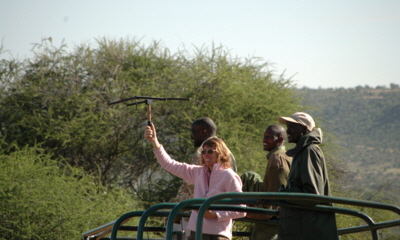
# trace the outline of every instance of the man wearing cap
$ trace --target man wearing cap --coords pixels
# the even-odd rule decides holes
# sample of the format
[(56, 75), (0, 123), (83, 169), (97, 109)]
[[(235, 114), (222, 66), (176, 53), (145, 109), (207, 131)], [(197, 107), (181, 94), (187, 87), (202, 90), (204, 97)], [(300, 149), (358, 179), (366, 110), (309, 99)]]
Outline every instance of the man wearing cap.
[[(287, 126), (288, 142), (297, 144), (294, 148), (287, 151), (287, 155), (293, 157), (292, 164), (289, 174), (287, 187), (281, 191), (286, 192), (307, 193), (330, 196), (330, 189), (326, 165), (324, 155), (318, 144), (322, 144), (322, 132), (320, 128), (315, 128), (315, 124), (313, 119), (309, 114), (302, 112), (297, 112), (288, 117), (279, 117), (278, 121)], [(311, 211), (313, 210), (305, 210), (298, 208), (282, 207), (280, 213), (280, 219), (278, 235), (280, 240), (296, 240), (305, 239), (310, 240), (314, 239), (323, 240), (337, 240), (338, 238), (335, 215), (334, 213)], [(318, 204), (310, 201), (293, 201), (293, 203), (310, 206)], [(327, 203), (318, 203), (323, 204), (327, 205)]]

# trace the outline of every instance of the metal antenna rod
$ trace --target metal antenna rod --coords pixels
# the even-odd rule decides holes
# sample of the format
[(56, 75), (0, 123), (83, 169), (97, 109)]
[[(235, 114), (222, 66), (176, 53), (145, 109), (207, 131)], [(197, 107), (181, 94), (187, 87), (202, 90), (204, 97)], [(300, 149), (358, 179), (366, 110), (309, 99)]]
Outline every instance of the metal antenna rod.
[(124, 99), (109, 103), (108, 105), (113, 105), (119, 103), (125, 102), (130, 100), (139, 99), (144, 99), (144, 101), (127, 104), (125, 105), (128, 106), (137, 105), (143, 103), (145, 103), (147, 106), (147, 112), (148, 124), (150, 127), (152, 118), (151, 113), (151, 106), (154, 100), (157, 101), (177, 100), (190, 101), (190, 99), (188, 98), (169, 98), (151, 97), (139, 96), (135, 96), (133, 97)]

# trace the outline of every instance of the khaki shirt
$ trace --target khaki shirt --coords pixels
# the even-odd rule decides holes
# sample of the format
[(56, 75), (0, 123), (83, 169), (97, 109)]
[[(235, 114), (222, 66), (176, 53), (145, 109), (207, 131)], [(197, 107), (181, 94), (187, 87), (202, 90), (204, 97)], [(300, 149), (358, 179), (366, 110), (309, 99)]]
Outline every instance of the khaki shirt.
[[(277, 192), (282, 184), (286, 187), (291, 165), (292, 158), (287, 156), (286, 151), (284, 146), (279, 146), (270, 151), (267, 155), (268, 163), (266, 169), (263, 181), (263, 187), (262, 192)], [(277, 209), (277, 207), (268, 206), (264, 206), (264, 208), (273, 209)]]
[[(177, 202), (181, 202), (185, 200), (193, 198), (194, 194), (194, 184), (192, 183), (190, 183), (185, 180), (183, 180), (183, 182), (179, 189), (177, 194), (176, 199)], [(189, 162), (191, 164), (201, 165), (201, 154), (198, 150), (192, 157)]]

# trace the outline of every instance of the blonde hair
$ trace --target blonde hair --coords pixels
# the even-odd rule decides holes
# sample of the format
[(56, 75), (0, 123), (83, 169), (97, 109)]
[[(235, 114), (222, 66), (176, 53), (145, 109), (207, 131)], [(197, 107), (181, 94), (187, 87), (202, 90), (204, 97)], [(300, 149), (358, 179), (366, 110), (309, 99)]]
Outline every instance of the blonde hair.
[[(199, 151), (203, 150), (203, 146), (215, 147), (215, 150), (218, 155), (218, 157), (217, 162), (221, 163), (223, 167), (228, 168), (232, 168), (231, 162), (232, 162), (231, 158), (231, 154), (230, 151), (224, 142), (220, 138), (216, 137), (211, 137), (204, 141), (199, 149)], [(205, 163), (203, 156), (201, 156), (201, 164), (204, 165)]]

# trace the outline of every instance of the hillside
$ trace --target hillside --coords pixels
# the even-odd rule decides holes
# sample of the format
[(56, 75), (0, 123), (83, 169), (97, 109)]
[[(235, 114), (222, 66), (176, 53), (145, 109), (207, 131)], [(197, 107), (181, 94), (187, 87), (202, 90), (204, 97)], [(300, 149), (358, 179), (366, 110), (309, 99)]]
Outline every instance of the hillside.
[(359, 87), (348, 89), (298, 89), (298, 93), (303, 97), (303, 104), (313, 107), (308, 112), (317, 119), (317, 125), (338, 138), (334, 142), (342, 148), (335, 154), (347, 164), (349, 181), (345, 187), (357, 193), (360, 198), (371, 199), (377, 196), (381, 199), (395, 201), (396, 205), (400, 205), (400, 163), (399, 159), (400, 153), (400, 142), (397, 138), (400, 134), (400, 90), (397, 84), (392, 84), (390, 89), (382, 87), (377, 88)]

